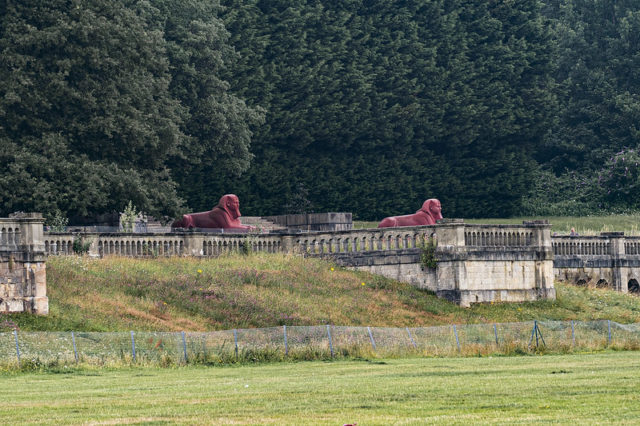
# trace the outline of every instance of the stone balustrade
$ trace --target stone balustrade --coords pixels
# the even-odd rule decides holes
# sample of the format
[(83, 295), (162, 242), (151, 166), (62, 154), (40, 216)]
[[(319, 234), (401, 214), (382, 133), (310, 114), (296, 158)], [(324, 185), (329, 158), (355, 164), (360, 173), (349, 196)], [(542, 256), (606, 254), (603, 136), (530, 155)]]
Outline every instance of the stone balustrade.
[(465, 245), (472, 247), (524, 247), (532, 245), (533, 241), (533, 233), (520, 230), (512, 230), (494, 227), (494, 226), (481, 225), (472, 227), (468, 230), (465, 230)]
[(578, 237), (570, 236), (556, 236), (552, 238), (553, 250), (554, 256), (579, 256), (602, 255), (609, 255), (611, 251), (611, 245), (608, 237), (596, 236), (582, 236)]
[[(72, 254), (74, 241), (80, 239), (90, 243), (89, 253), (98, 256), (117, 255), (121, 256), (176, 255), (215, 256), (225, 252), (239, 250), (247, 248), (256, 252), (294, 252), (311, 255), (358, 252), (380, 251), (418, 248), (430, 236), (436, 237), (440, 244), (484, 250), (511, 248), (523, 248), (544, 245), (542, 236), (535, 232), (534, 228), (521, 225), (484, 225), (466, 224), (460, 219), (446, 219), (437, 225), (425, 226), (297, 233), (275, 233), (271, 234), (186, 232), (159, 233), (79, 233), (74, 235), (66, 233), (45, 233), (44, 239), (45, 249), (48, 255), (65, 254)], [(461, 235), (448, 234), (445, 230), (453, 226)]]
[(640, 237), (625, 237), (623, 232), (605, 232), (598, 236), (553, 236), (554, 269), (555, 279), (581, 285), (591, 285), (604, 288), (609, 287), (624, 292), (640, 292)]
[(418, 227), (369, 229), (344, 231), (285, 234), (224, 234), (200, 232), (183, 232), (152, 234), (114, 233), (103, 234), (93, 233), (81, 233), (73, 235), (66, 233), (45, 233), (44, 244), (47, 255), (72, 255), (74, 242), (80, 239), (89, 244), (89, 254), (96, 256), (106, 256), (113, 255), (134, 257), (187, 255), (198, 256), (216, 256), (226, 252), (246, 250), (271, 253), (284, 252), (292, 252), (311, 255), (318, 254), (345, 253), (357, 251), (369, 251), (392, 250), (419, 247), (421, 241), (435, 232), (435, 226)]
[(311, 254), (329, 254), (392, 250), (418, 248), (426, 238), (435, 233), (435, 226), (422, 226), (418, 227), (410, 227), (365, 229), (353, 231), (316, 232), (293, 237), (295, 250), (302, 253)]
[(10, 250), (14, 248), (20, 244), (20, 223), (14, 220), (4, 219), (0, 219), (0, 250)]

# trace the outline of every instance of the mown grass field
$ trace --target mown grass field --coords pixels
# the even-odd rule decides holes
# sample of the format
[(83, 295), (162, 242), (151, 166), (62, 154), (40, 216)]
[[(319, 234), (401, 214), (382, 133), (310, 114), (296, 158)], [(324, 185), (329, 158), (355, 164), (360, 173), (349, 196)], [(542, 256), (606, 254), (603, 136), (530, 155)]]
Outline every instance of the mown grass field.
[(452, 324), (514, 322), (536, 320), (586, 320), (607, 319), (622, 323), (640, 322), (640, 298), (606, 289), (588, 289), (560, 283), (556, 284), (557, 300), (512, 304), (485, 304), (462, 308), (436, 297), (433, 293), (379, 276), (342, 269), (326, 261), (274, 254), (256, 254), (248, 256), (231, 255), (213, 259), (175, 258), (142, 259), (116, 258), (92, 259), (85, 257), (50, 257), (47, 266), (50, 313), (47, 317), (25, 314), (0, 315), (0, 327), (16, 325), (24, 331), (200, 331), (279, 326), (328, 324), (350, 326), (415, 327)]
[[(552, 227), (551, 231), (560, 234), (568, 234), (573, 226), (580, 235), (597, 235), (601, 232), (620, 231), (624, 231), (626, 235), (640, 235), (640, 214), (616, 214), (618, 215), (569, 217), (550, 216), (532, 217), (523, 217), (504, 219), (505, 218), (475, 219), (464, 219), (465, 223), (476, 224), (521, 224), (526, 220), (548, 220)], [(376, 228), (379, 222), (375, 222), (355, 221), (353, 227), (359, 229), (366, 228)]]
[(636, 352), (609, 352), (583, 355), (463, 358), (436, 358), (287, 363), (232, 367), (186, 367), (170, 369), (138, 368), (87, 370), (62, 370), (43, 373), (7, 373), (0, 375), (0, 423), (5, 424), (274, 424), (440, 424), (525, 423), (602, 424), (607, 423), (636, 424), (640, 422), (640, 358)]

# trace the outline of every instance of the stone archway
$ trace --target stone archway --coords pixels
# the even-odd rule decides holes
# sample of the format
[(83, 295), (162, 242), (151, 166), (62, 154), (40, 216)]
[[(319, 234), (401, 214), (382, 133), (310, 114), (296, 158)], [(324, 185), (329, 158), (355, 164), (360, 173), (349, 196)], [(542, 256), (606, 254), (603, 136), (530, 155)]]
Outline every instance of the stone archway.
[(640, 285), (636, 279), (630, 279), (628, 283), (628, 291), (629, 293), (640, 294)]
[(581, 286), (585, 286), (587, 285), (587, 281), (584, 279), (579, 279), (576, 283), (576, 285), (580, 286), (583, 287)]
[(607, 288), (609, 287), (609, 283), (604, 279), (600, 279), (596, 284), (596, 288)]

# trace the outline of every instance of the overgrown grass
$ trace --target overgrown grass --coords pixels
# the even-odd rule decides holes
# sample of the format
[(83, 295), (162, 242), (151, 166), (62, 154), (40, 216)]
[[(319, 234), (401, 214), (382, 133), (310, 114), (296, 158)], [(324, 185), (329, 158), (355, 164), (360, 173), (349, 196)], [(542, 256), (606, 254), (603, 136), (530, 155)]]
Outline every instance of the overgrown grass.
[(140, 259), (121, 258), (50, 257), (47, 266), (50, 313), (47, 317), (25, 314), (0, 315), (0, 328), (4, 324), (6, 329), (15, 324), (22, 331), (199, 331), (262, 327), (327, 324), (353, 326), (413, 327), (452, 324), (511, 322), (536, 320), (579, 320), (608, 319), (622, 323), (640, 322), (640, 298), (606, 289), (591, 289), (556, 283), (557, 300), (509, 304), (486, 304), (463, 308), (406, 284), (371, 274), (346, 270), (323, 260), (273, 254), (254, 254), (249, 256), (231, 255), (213, 259), (177, 258)]
[[(573, 226), (580, 235), (597, 235), (601, 232), (624, 231), (626, 235), (640, 235), (640, 213), (632, 214), (612, 214), (601, 216), (596, 215), (590, 216), (568, 217), (554, 216), (518, 217), (516, 218), (465, 219), (465, 223), (476, 224), (521, 224), (526, 220), (548, 220), (552, 227), (552, 231), (561, 234), (568, 234)], [(354, 228), (358, 229), (369, 228), (376, 228), (379, 222), (354, 222)]]
[(0, 373), (3, 385), (0, 389), (0, 423), (7, 424), (127, 424), (131, 423), (210, 424), (412, 424), (550, 423), (571, 424), (640, 423), (640, 409), (637, 393), (640, 376), (640, 359), (635, 352), (609, 352), (589, 355), (461, 358), (436, 358), (326, 362), (310, 362), (217, 368), (185, 367), (180, 368), (62, 369), (45, 373)]

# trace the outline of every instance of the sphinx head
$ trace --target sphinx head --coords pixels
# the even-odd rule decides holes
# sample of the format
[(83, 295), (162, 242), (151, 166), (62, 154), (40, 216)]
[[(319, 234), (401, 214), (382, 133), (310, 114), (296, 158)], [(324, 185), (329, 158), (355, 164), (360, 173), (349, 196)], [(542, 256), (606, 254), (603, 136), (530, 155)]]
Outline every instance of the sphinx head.
[(238, 197), (234, 194), (227, 194), (222, 196), (219, 202), (217, 207), (218, 207), (224, 210), (234, 219), (236, 219), (241, 216), (239, 209), (239, 201)]
[(441, 211), (441, 202), (437, 199), (427, 199), (423, 204), (421, 210), (428, 214), (436, 221), (443, 218)]

